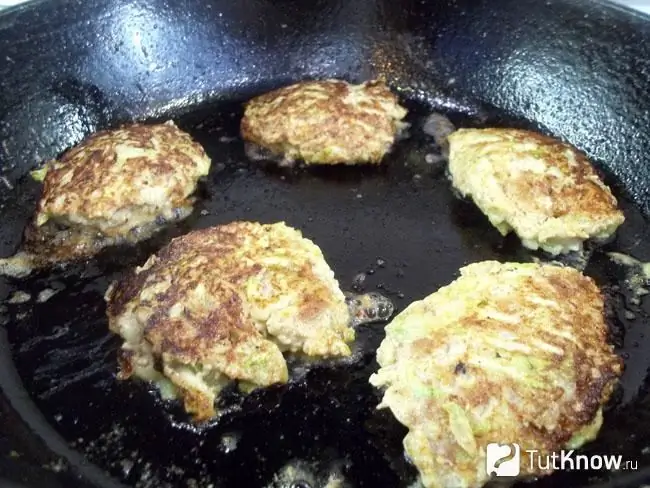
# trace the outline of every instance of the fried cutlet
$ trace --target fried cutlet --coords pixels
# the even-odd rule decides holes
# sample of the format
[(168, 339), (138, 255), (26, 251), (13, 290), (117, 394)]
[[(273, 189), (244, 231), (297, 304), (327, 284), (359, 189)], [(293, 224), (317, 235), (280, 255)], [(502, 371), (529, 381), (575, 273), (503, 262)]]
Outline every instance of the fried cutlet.
[(617, 207), (617, 200), (600, 178), (584, 154), (566, 144), (546, 136), (529, 131), (510, 129), (460, 129), (449, 136), (448, 141), (450, 145), (449, 170), (453, 186), (465, 197), (469, 197), (504, 236), (512, 230), (519, 236), (524, 246), (534, 250), (541, 249), (554, 255), (580, 250), (587, 239), (604, 240), (609, 238), (624, 221), (624, 215)]
[(300, 159), (307, 164), (359, 164), (363, 163), (378, 164), (390, 150), (399, 133), (404, 129), (405, 125), (402, 121), (407, 112), (398, 102), (397, 98), (383, 82), (372, 81), (357, 85), (338, 80), (300, 82), (259, 96), (247, 103), (241, 125), (241, 134), (245, 140), (284, 158), (282, 164), (288, 165)]
[(133, 376), (156, 381), (167, 379), (172, 385), (173, 395), (183, 399), (186, 409), (198, 422), (216, 415), (214, 403), (224, 385), (235, 379), (248, 390), (287, 381), (287, 367), (282, 353), (286, 351), (313, 357), (348, 356), (355, 333), (348, 325), (351, 319), (344, 295), (318, 247), (299, 232), (283, 223), (269, 224), (235, 222), (230, 224), (198, 230), (177, 238), (124, 280), (112, 284), (106, 294), (109, 328), (124, 339), (121, 355), (121, 379)]
[(199, 144), (170, 121), (163, 124), (136, 124), (96, 133), (34, 173), (35, 178), (43, 181), (43, 188), (34, 218), (26, 231), (21, 250), (16, 256), (0, 262), (0, 270), (9, 274), (27, 274), (34, 268), (86, 258), (111, 245), (137, 242), (149, 237), (163, 225), (183, 219), (191, 213), (198, 180), (209, 173), (210, 159)]
[(602, 424), (602, 408), (609, 398), (624, 366), (609, 344), (602, 296), (595, 282), (574, 269), (549, 265), (504, 263), (486, 261), (463, 267), (458, 279), (422, 300), (411, 304), (386, 327), (386, 337), (376, 354), (380, 370), (369, 379), (371, 383), (384, 391), (380, 408), (389, 408), (397, 420), (410, 430), (404, 440), (405, 451), (420, 473), (426, 488), (479, 488), (490, 480), (486, 470), (486, 447), (488, 443), (518, 443), (521, 447), (521, 477), (542, 476), (551, 473), (534, 471), (525, 451), (535, 449), (542, 456), (566, 448), (574, 449), (595, 438)]

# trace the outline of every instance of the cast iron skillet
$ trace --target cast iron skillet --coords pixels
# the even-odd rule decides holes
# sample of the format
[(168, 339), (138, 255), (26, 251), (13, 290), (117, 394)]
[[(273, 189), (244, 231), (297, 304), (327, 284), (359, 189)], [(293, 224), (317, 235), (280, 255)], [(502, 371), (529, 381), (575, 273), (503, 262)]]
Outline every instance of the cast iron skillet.
[[(471, 204), (458, 200), (451, 192), (441, 164), (426, 165), (424, 156), (439, 150), (421, 128), (424, 117), (433, 110), (445, 112), (459, 126), (528, 126), (561, 137), (586, 151), (604, 172), (628, 217), (615, 242), (595, 252), (586, 272), (596, 278), (606, 294), (613, 342), (626, 360), (626, 372), (598, 440), (586, 448), (586, 452), (618, 454), (638, 462), (638, 472), (560, 472), (535, 487), (637, 486), (650, 477), (650, 400), (646, 375), (649, 364), (648, 303), (634, 305), (622, 284), (625, 271), (611, 264), (604, 252), (614, 249), (650, 261), (647, 218), (650, 207), (650, 90), (650, 22), (644, 17), (596, 1), (538, 0), (433, 1), (163, 0), (67, 0), (35, 3), (0, 14), (0, 160), (5, 184), (0, 190), (0, 253), (14, 252), (39, 190), (24, 174), (40, 161), (54, 156), (95, 130), (134, 120), (174, 119), (205, 145), (215, 166), (202, 190), (203, 199), (192, 219), (140, 247), (112, 250), (86, 264), (37, 275), (25, 281), (0, 281), (1, 299), (20, 289), (32, 297), (28, 303), (3, 305), (0, 332), (0, 476), (29, 487), (110, 486), (319, 486), (332, 470), (341, 472), (350, 486), (405, 487), (415, 479), (415, 471), (403, 458), (401, 443), (404, 432), (388, 412), (375, 412), (378, 396), (366, 380), (376, 368), (373, 352), (383, 337), (381, 324), (364, 327), (352, 362), (324, 364), (298, 376), (287, 386), (269, 388), (244, 399), (233, 393), (226, 397), (227, 412), (218, 423), (203, 429), (190, 428), (178, 406), (161, 404), (143, 385), (114, 381), (116, 339), (107, 334), (102, 297), (106, 284), (175, 236), (194, 228), (240, 219), (286, 221), (319, 243), (345, 289), (382, 289), (400, 308), (452, 281), (463, 264), (484, 259), (531, 261), (535, 254), (523, 251), (515, 238), (502, 239)], [(300, 79), (336, 77), (359, 81), (383, 75), (410, 109), (411, 137), (401, 142), (381, 169), (269, 170), (247, 160), (237, 135), (242, 102), (257, 93)], [(304, 470), (283, 483), (274, 478), (290, 462)], [(36, 296), (45, 288), (58, 291), (48, 302), (37, 303)]]

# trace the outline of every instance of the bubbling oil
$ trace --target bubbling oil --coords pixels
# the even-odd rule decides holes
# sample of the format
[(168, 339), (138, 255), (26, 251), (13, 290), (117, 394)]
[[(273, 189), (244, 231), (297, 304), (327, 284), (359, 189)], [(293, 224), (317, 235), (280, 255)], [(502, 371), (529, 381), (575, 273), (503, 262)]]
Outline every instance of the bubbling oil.
[(324, 468), (320, 468), (317, 463), (309, 462), (297, 459), (291, 461), (284, 466), (273, 476), (273, 480), (265, 488), (347, 488), (350, 486), (346, 481), (342, 473), (342, 463), (333, 463)]
[(616, 252), (611, 252), (607, 255), (613, 262), (625, 268), (626, 277), (623, 284), (628, 290), (631, 295), (631, 300), (632, 305), (639, 306), (643, 296), (650, 294), (650, 262), (643, 262), (627, 254)]
[(377, 292), (371, 292), (363, 294), (346, 293), (346, 302), (350, 311), (351, 321), (351, 326), (355, 327), (366, 324), (380, 322), (384, 322), (390, 319), (395, 311), (395, 307), (392, 301), (385, 296)]

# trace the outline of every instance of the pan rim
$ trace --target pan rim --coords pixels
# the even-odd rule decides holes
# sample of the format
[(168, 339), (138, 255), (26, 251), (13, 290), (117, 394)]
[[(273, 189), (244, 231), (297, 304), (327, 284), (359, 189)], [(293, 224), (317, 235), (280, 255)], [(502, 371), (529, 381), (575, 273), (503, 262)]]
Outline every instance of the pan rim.
[[(99, 486), (108, 486), (118, 488), (127, 488), (127, 486), (117, 482), (99, 466), (91, 462), (80, 452), (69, 446), (53, 425), (47, 421), (33, 399), (28, 393), (19, 375), (13, 360), (5, 326), (0, 328), (0, 367), (4, 373), (0, 375), (0, 393), (7, 401), (10, 406), (29, 429), (29, 435), (42, 440), (48, 450), (66, 460), (70, 466), (70, 472), (74, 472), (88, 482), (95, 483)], [(650, 482), (650, 466), (633, 473), (618, 474), (615, 479), (590, 486), (590, 488), (637, 488), (643, 484)], [(645, 21), (650, 21), (650, 17), (606, 0), (590, 0), (600, 8), (615, 9)], [(0, 14), (0, 24), (2, 24), (3, 15), (16, 14), (18, 10), (41, 10), (46, 1), (40, 0), (33, 0), (26, 5), (8, 9)], [(0, 478), (0, 486), (4, 486), (4, 479)], [(71, 3), (64, 0), (60, 5)], [(92, 481), (96, 476), (98, 481)]]

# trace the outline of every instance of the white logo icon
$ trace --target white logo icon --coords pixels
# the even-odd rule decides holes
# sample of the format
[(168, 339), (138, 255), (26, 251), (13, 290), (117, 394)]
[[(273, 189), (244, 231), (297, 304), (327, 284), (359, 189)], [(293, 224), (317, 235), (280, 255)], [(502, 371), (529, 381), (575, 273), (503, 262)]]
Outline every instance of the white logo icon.
[(519, 475), (520, 471), (520, 463), (521, 457), (520, 446), (515, 443), (502, 445), (498, 443), (489, 443), (486, 449), (486, 471), (489, 476), (494, 474), (498, 477), (515, 477)]

